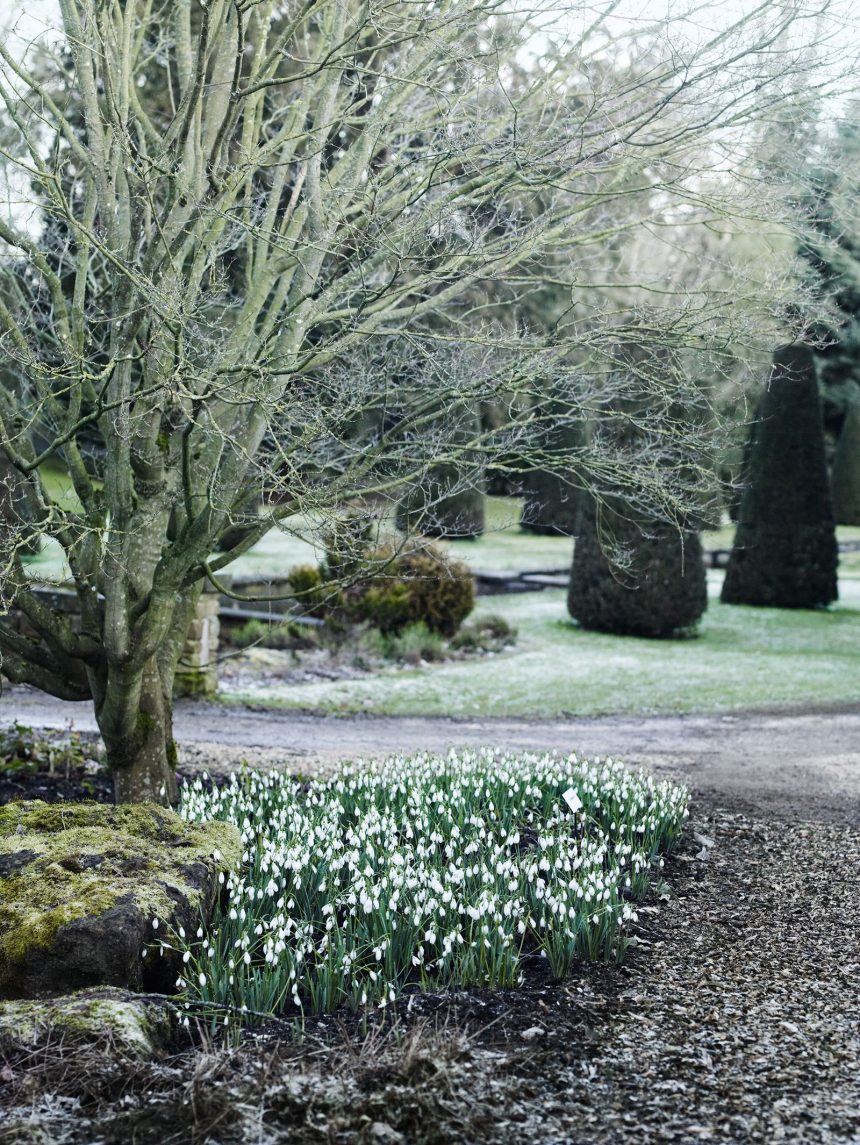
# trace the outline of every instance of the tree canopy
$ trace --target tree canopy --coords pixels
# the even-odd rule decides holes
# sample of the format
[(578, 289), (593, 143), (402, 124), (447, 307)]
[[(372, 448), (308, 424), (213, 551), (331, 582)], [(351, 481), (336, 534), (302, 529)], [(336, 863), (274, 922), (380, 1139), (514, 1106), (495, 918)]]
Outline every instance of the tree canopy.
[[(92, 699), (121, 798), (172, 797), (171, 695), (177, 659), (200, 590), (269, 529), (326, 520), (354, 500), (400, 500), (404, 489), (447, 462), (466, 475), (518, 455), (524, 467), (561, 470), (589, 489), (608, 481), (667, 521), (682, 515), (697, 489), (703, 434), (671, 411), (702, 397), (679, 371), (614, 383), (607, 350), (633, 328), (635, 341), (718, 355), (736, 322), (738, 289), (667, 289), (651, 275), (623, 305), (589, 310), (584, 301), (630, 269), (607, 255), (628, 234), (666, 236), (728, 217), (769, 218), (779, 208), (754, 183), (726, 174), (725, 157), (744, 147), (744, 127), (785, 100), (793, 77), (809, 69), (808, 50), (792, 47), (791, 27), (828, 8), (771, 1), (685, 46), (667, 42), (660, 29), (635, 29), (622, 45), (605, 32), (612, 6), (573, 5), (583, 34), (549, 34), (540, 59), (527, 66), (518, 56), (539, 13), (515, 14), (493, 0), (437, 0), (412, 5), (330, 0), (305, 5), (259, 0), (60, 0), (60, 36), (24, 58), (0, 44), (3, 162), (30, 209), (0, 218), (0, 444), (15, 474), (22, 511), (5, 515), (0, 600), (27, 616), (26, 630), (0, 617), (3, 673), (69, 699)], [(62, 545), (80, 605), (79, 626), (51, 611), (31, 592), (22, 552), (33, 527)], [(551, 331), (505, 320), (487, 296), (501, 282), (511, 303), (541, 282), (569, 291), (569, 306)], [(646, 408), (650, 447), (646, 453), (617, 452), (618, 434), (591, 433), (583, 446), (541, 447), (541, 428), (641, 419)], [(501, 429), (463, 435), (457, 411), (501, 402), (509, 414)], [(42, 478), (53, 463), (71, 476), (75, 503), (57, 504)], [(249, 494), (257, 489), (264, 511), (248, 519)], [(552, 384), (551, 412), (538, 400)]]

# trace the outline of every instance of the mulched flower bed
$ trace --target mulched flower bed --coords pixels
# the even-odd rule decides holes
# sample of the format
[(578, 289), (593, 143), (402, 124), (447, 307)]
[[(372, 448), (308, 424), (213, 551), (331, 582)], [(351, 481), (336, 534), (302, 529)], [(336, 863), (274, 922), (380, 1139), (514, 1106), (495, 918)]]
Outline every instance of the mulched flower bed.
[(722, 800), (694, 803), (687, 844), (671, 862), (640, 917), (635, 944), (623, 965), (583, 965), (561, 984), (535, 972), (519, 991), (459, 991), (451, 994), (405, 997), (380, 1020), (330, 1017), (307, 1023), (302, 1046), (291, 1041), (292, 1029), (280, 1024), (249, 1033), (237, 1048), (186, 1052), (163, 1062), (122, 1070), (107, 1053), (43, 1055), (37, 1062), (0, 1062), (0, 1109), (6, 1108), (3, 1145), (35, 1140), (176, 1145), (180, 1142), (353, 1143), (384, 1145), (613, 1145), (692, 1142), (832, 1145), (860, 1140), (860, 832), (835, 822), (809, 822), (786, 822)]

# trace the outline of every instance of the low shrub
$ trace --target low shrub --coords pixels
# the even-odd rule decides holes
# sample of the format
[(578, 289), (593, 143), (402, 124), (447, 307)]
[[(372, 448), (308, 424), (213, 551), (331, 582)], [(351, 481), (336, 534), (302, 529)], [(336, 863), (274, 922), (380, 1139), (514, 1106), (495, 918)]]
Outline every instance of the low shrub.
[(348, 513), (324, 535), (325, 557), (322, 568), (322, 575), (329, 580), (344, 580), (362, 575), (368, 555), (374, 546), (374, 540), (377, 530), (377, 524), (373, 517), (367, 514), (353, 511)]
[[(474, 582), (468, 567), (434, 546), (425, 544), (407, 546), (400, 550), (388, 545), (365, 550), (360, 564), (356, 563), (355, 549), (350, 549), (350, 558), (330, 552), (321, 567), (298, 566), (289, 575), (290, 588), (306, 612), (334, 621), (370, 624), (386, 635), (398, 634), (409, 625), (423, 623), (429, 631), (447, 637), (455, 633), (475, 604)], [(359, 543), (353, 535), (350, 543)], [(344, 578), (340, 584), (334, 575)]]
[(62, 733), (54, 731), (37, 732), (31, 727), (16, 722), (10, 726), (0, 728), (0, 771), (11, 773), (18, 771), (46, 771), (50, 774), (64, 772), (83, 767), (91, 753), (83, 742), (80, 733), (70, 729)]
[(414, 617), (414, 607), (413, 594), (409, 585), (399, 580), (389, 580), (376, 584), (372, 583), (353, 599), (352, 612), (356, 617), (378, 629), (381, 633), (388, 634), (397, 633), (407, 626)]
[(274, 621), (268, 622), (252, 618), (241, 625), (231, 629), (226, 627), (222, 630), (224, 643), (237, 648), (245, 648), (253, 646), (282, 650), (300, 650), (312, 647), (316, 644), (314, 629), (287, 621), (283, 622)]
[(445, 658), (446, 644), (440, 634), (432, 632), (422, 621), (407, 626), (396, 632), (385, 632), (369, 624), (358, 626), (353, 633), (353, 663), (360, 668), (371, 668), (386, 660), (416, 664), (422, 661), (439, 661)]
[(170, 936), (164, 943), (180, 951), (185, 964), (177, 985), (189, 1005), (207, 1005), (223, 1021), (226, 1012), (252, 1022), (278, 1012), (328, 1012), (342, 1006), (388, 1005), (407, 987), (433, 989), (459, 986), (512, 987), (523, 981), (523, 958), (542, 955), (557, 978), (566, 975), (577, 957), (608, 959), (624, 955), (624, 928), (637, 917), (632, 901), (644, 895), (660, 853), (674, 846), (686, 816), (687, 790), (608, 761), (590, 763), (573, 756), (509, 756), (486, 749), (441, 757), (392, 758), (378, 767), (345, 764), (333, 777), (301, 783), (281, 772), (245, 772), (218, 788), (199, 778), (182, 789), (181, 815), (188, 821), (224, 820), (241, 829), (246, 863), (227, 878), (223, 904), (208, 934)]
[(502, 616), (490, 614), (463, 626), (450, 641), (450, 648), (455, 651), (494, 652), (516, 643), (517, 629)]
[(326, 579), (321, 568), (313, 565), (299, 565), (292, 569), (287, 578), (288, 585), (302, 613), (319, 618), (324, 617), (341, 606), (343, 602), (343, 593), (334, 581)]
[(408, 625), (401, 631), (392, 635), (387, 638), (386, 656), (390, 659), (414, 663), (422, 661), (438, 661), (445, 658), (445, 644), (441, 634), (432, 631), (422, 620)]
[(425, 623), (430, 630), (449, 637), (454, 635), (467, 615), (473, 610), (475, 602), (474, 582), (468, 566), (461, 562), (450, 558), (435, 547), (426, 546), (419, 549), (403, 552), (395, 562), (395, 573), (408, 587), (411, 599), (410, 621)]

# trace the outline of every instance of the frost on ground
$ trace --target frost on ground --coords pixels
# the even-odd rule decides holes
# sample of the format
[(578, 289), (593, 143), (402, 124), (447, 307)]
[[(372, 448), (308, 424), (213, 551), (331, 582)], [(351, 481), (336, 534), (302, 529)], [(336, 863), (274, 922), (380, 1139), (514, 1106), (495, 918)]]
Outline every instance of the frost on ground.
[(724, 801), (694, 804), (684, 844), (639, 912), (636, 937), (622, 966), (579, 962), (563, 983), (537, 977), (516, 990), (467, 989), (403, 998), (366, 1027), (327, 1016), (308, 1021), (302, 1047), (289, 1041), (289, 1027), (275, 1025), (249, 1033), (239, 1048), (199, 1050), (129, 1071), (102, 1049), (97, 1055), (42, 1054), (37, 1061), (0, 1063), (1, 1140), (7, 1145), (39, 1141), (115, 1145), (215, 1144), (312, 1145), (322, 1142), (401, 1145), (640, 1145), (689, 1145), (693, 1142), (825, 1145), (855, 1141), (860, 1133), (860, 920), (860, 833), (834, 822), (786, 822)]

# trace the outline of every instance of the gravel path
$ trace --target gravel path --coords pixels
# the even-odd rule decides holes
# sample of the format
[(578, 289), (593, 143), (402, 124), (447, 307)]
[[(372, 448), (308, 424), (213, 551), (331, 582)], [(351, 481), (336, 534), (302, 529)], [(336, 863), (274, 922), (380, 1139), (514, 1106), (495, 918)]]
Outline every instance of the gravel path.
[[(586, 756), (610, 755), (681, 778), (699, 792), (742, 797), (764, 810), (802, 817), (814, 803), (816, 815), (860, 826), (860, 708), (798, 712), (748, 712), (729, 715), (610, 717), (546, 721), (362, 716), (336, 717), (181, 700), (176, 707), (175, 730), (184, 764), (217, 770), (233, 767), (240, 756), (257, 766), (287, 766), (305, 772), (327, 769), (346, 756), (371, 758), (396, 752), (443, 751), (452, 746), (490, 744), (513, 750), (578, 752)], [(0, 699), (0, 722), (18, 720), (35, 727), (63, 727), (71, 719), (79, 731), (96, 731), (90, 704), (67, 704), (26, 688), (9, 688)]]
[(559, 1140), (624, 1143), (752, 1142), (820, 1145), (840, 1141), (860, 1142), (860, 836), (850, 828), (813, 822), (787, 823), (776, 818), (762, 819), (720, 808), (706, 814), (705, 825), (716, 844), (702, 878), (678, 882), (680, 896), (665, 906), (649, 927), (652, 945), (638, 950), (616, 1011), (590, 1060), (561, 1067), (563, 1098), (548, 1110), (567, 1124)]
[[(144, 1072), (124, 1089), (121, 1114), (109, 1093), (82, 1111), (67, 1092), (62, 1106), (47, 1099), (35, 1121), (32, 1103), (13, 1141), (122, 1142), (305, 1145), (320, 1142), (387, 1145), (741, 1145), (860, 1145), (860, 714), (857, 710), (539, 722), (317, 717), (184, 703), (177, 711), (177, 729), (186, 763), (228, 766), (240, 750), (254, 761), (323, 769), (340, 757), (491, 741), (507, 748), (578, 750), (587, 755), (613, 754), (683, 778), (693, 789), (691, 827), (700, 835), (665, 870), (671, 893), (654, 895), (640, 915), (639, 941), (621, 967), (585, 966), (569, 981), (491, 998), (467, 993), (418, 1006), (415, 1011), (441, 1019), (443, 1028), (423, 1048), (410, 1040), (357, 1054), (315, 1045), (300, 1057), (283, 1044), (252, 1045), (207, 1060), (171, 1066), (171, 1075)], [(0, 718), (57, 726), (66, 713), (17, 688), (3, 698)]]

